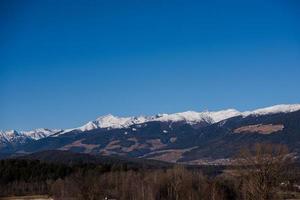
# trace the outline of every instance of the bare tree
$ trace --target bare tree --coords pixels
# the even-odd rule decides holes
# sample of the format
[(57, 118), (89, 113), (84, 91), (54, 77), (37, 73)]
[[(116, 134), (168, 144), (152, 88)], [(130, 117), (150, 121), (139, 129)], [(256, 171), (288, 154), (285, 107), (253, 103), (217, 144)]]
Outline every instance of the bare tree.
[(239, 174), (242, 179), (241, 189), (242, 191), (242, 199), (253, 200), (260, 200), (277, 199), (279, 198), (277, 194), (281, 183), (282, 183), (286, 180), (287, 168), (291, 160), (289, 156), (287, 147), (283, 145), (273, 144), (256, 144), (253, 150), (245, 149), (241, 150), (240, 154), (236, 160), (236, 163), (239, 167)]

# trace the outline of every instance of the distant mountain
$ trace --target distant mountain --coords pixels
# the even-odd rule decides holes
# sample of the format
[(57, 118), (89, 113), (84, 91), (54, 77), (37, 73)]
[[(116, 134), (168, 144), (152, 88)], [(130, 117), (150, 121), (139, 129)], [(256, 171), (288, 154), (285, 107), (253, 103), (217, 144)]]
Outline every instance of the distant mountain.
[(150, 116), (146, 117), (142, 116), (136, 117), (117, 117), (110, 114), (105, 116), (100, 117), (93, 121), (91, 121), (84, 125), (80, 127), (71, 129), (64, 130), (63, 132), (59, 133), (60, 135), (74, 130), (79, 131), (88, 131), (101, 128), (114, 129), (126, 128), (134, 125), (157, 121), (160, 122), (177, 122), (181, 121), (190, 124), (195, 124), (203, 122), (213, 123), (235, 116), (242, 114), (236, 110), (232, 109), (225, 110), (216, 112), (199, 112), (189, 111), (180, 113), (170, 114), (158, 114), (154, 116)]
[(251, 115), (264, 115), (278, 113), (287, 113), (296, 111), (300, 109), (300, 104), (290, 104), (292, 105), (284, 104), (270, 107), (258, 109), (253, 111), (240, 112), (234, 109), (230, 109), (213, 112), (206, 111), (202, 112), (189, 111), (185, 112), (170, 114), (158, 114), (154, 116), (146, 116), (132, 117), (117, 117), (110, 114), (105, 116), (100, 117), (93, 121), (91, 121), (84, 125), (80, 127), (66, 130), (61, 133), (69, 132), (74, 130), (83, 131), (87, 131), (95, 129), (103, 128), (114, 129), (122, 128), (126, 128), (130, 126), (144, 123), (149, 122), (184, 122), (188, 124), (195, 124), (205, 122), (213, 124), (226, 119), (237, 116), (241, 116), (245, 117)]
[(42, 128), (38, 128), (40, 129), (37, 129), (29, 131), (21, 131), (19, 132), (15, 130), (4, 131), (0, 131), (0, 141), (7, 142), (12, 142), (17, 138), (25, 138), (34, 140), (38, 140), (42, 138), (50, 136), (57, 133), (62, 132), (62, 130), (54, 130)]
[(28, 143), (32, 141), (38, 140), (55, 134), (56, 134), (63, 131), (61, 130), (53, 130), (42, 128), (38, 129), (37, 129), (30, 131), (18, 131), (14, 130), (4, 131), (0, 131), (0, 153), (5, 153), (9, 152), (20, 145)]
[(251, 111), (240, 112), (234, 109), (230, 109), (213, 112), (206, 111), (202, 112), (189, 111), (185, 112), (170, 114), (158, 114), (154, 116), (150, 116), (128, 117), (117, 117), (110, 114), (108, 115), (102, 116), (93, 121), (90, 121), (81, 127), (68, 129), (65, 130), (61, 129), (51, 129), (41, 128), (30, 131), (21, 131), (19, 132), (15, 130), (5, 131), (0, 131), (0, 137), (5, 138), (5, 140), (10, 141), (16, 136), (16, 137), (21, 135), (35, 140), (50, 136), (59, 135), (76, 130), (77, 131), (86, 131), (103, 128), (112, 129), (126, 128), (133, 125), (140, 124), (148, 122), (156, 121), (165, 122), (184, 122), (188, 124), (195, 124), (205, 122), (213, 124), (226, 119), (237, 116), (262, 115), (278, 113), (286, 113), (295, 111), (300, 110), (300, 104), (295, 104), (287, 105), (283, 104)]
[(292, 105), (278, 105), (251, 111), (241, 112), (231, 109), (214, 112), (198, 112), (190, 111), (172, 114), (160, 114), (148, 117), (116, 117), (111, 115), (103, 116), (80, 127), (66, 130), (60, 130), (38, 129), (34, 131), (27, 132), (21, 131), (0, 132), (0, 152), (5, 155), (10, 154), (24, 154), (48, 150), (66, 150), (76, 152), (98, 155), (113, 155), (124, 156), (134, 158), (143, 158), (159, 160), (171, 162), (180, 162), (194, 164), (227, 163), (238, 152), (240, 148), (250, 146), (258, 142), (264, 142), (279, 143), (287, 145), (293, 153), (300, 153), (300, 104)]

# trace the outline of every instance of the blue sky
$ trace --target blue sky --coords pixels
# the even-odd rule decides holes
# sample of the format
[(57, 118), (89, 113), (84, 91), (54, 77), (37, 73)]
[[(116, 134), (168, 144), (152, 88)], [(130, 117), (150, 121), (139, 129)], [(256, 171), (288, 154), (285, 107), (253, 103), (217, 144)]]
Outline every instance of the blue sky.
[(65, 0), (25, 1), (3, 0), (0, 4), (0, 129), (9, 129), (26, 130), (40, 127), (57, 128), (68, 128), (78, 126), (101, 115), (110, 113), (118, 116), (145, 115), (193, 110), (197, 111), (230, 108), (245, 110), (283, 103), (300, 103), (300, 2), (295, 0), (251, 1), (170, 1), (69, 1)]

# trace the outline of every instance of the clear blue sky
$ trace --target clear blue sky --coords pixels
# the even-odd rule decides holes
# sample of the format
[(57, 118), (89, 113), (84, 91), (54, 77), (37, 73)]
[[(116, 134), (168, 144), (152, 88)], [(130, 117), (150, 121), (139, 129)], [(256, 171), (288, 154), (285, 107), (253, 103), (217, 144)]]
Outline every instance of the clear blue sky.
[(68, 128), (78, 126), (101, 115), (110, 113), (120, 116), (177, 112), (189, 110), (215, 110), (229, 108), (245, 110), (282, 103), (300, 103), (300, 4), (298, 0), (248, 1), (156, 1), (150, 0), (120, 1), (110, 0), (104, 1), (48, 0), (27, 1), (1, 0), (0, 6), (0, 129), (9, 129), (26, 130), (40, 127), (57, 128)]

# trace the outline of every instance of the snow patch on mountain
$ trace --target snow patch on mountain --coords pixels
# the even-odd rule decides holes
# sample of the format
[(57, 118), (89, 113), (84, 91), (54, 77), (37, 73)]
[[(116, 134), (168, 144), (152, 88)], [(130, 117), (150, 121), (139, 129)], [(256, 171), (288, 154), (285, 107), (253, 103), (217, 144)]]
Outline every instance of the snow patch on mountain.
[(300, 110), (300, 104), (279, 104), (281, 105), (277, 105), (269, 107), (262, 108), (251, 111), (247, 111), (243, 112), (243, 116), (254, 115), (264, 115), (280, 113), (285, 113), (294, 112)]
[(171, 122), (175, 122), (184, 121), (190, 124), (195, 124), (201, 122), (215, 123), (232, 117), (237, 116), (242, 114), (238, 111), (233, 109), (227, 109), (229, 110), (225, 110), (214, 112), (208, 112), (210, 111), (200, 112), (190, 111), (172, 114), (163, 114), (159, 117), (153, 120), (154, 121)]

